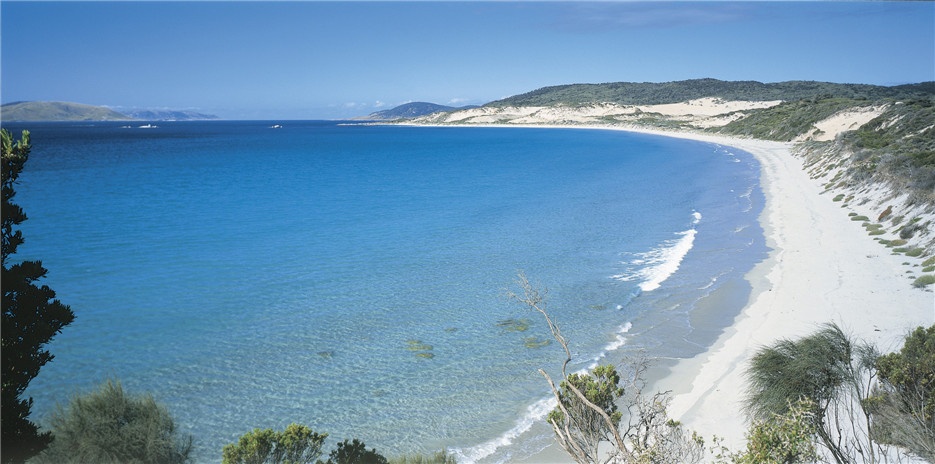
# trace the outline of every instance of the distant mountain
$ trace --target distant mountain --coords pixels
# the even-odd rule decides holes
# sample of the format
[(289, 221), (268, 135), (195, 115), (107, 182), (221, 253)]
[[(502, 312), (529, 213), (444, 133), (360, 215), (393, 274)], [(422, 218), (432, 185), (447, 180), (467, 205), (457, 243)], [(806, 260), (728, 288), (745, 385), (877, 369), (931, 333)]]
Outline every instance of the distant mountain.
[(15, 102), (0, 106), (0, 118), (4, 121), (117, 121), (136, 120), (159, 121), (176, 121), (218, 119), (217, 116), (189, 111), (157, 110), (131, 110), (120, 112), (105, 107), (67, 102), (50, 102), (33, 101), (29, 102)]
[(177, 121), (200, 120), (210, 120), (219, 119), (218, 116), (190, 111), (178, 110), (125, 110), (123, 113), (135, 119), (151, 121)]
[(469, 107), (454, 107), (425, 102), (413, 102), (398, 106), (391, 109), (372, 113), (364, 119), (383, 120), (390, 120), (412, 118), (439, 112), (445, 112), (471, 108)]
[(0, 120), (7, 121), (116, 121), (130, 120), (134, 118), (104, 107), (66, 102), (15, 102), (0, 106)]

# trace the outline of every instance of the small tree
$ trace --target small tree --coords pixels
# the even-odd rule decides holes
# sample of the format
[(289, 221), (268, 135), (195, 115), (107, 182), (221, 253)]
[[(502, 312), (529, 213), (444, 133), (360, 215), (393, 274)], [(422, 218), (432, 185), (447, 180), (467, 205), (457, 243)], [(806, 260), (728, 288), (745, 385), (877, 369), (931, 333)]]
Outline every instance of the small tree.
[(34, 401), (22, 396), (32, 379), (38, 375), (40, 368), (53, 359), (52, 354), (43, 347), (67, 325), (73, 321), (74, 315), (70, 308), (55, 298), (55, 292), (47, 286), (35, 284), (48, 273), (39, 261), (30, 261), (9, 265), (8, 259), (24, 241), (21, 232), (13, 228), (27, 219), (23, 209), (12, 202), (15, 192), (14, 186), (28, 159), (30, 148), (29, 132), (24, 131), (20, 140), (14, 143), (11, 133), (3, 128), (0, 132), (2, 143), (2, 273), (0, 279), (2, 286), (2, 322), (0, 326), (0, 357), (2, 361), (2, 377), (0, 440), (3, 462), (23, 462), (45, 449), (53, 439), (49, 432), (39, 433), (37, 426), (28, 419)]
[(790, 464), (814, 462), (817, 457), (816, 449), (813, 440), (815, 434), (814, 405), (811, 400), (803, 398), (790, 406), (785, 414), (775, 415), (770, 420), (759, 420), (754, 423), (747, 434), (747, 443), (745, 452), (732, 455), (732, 464)]
[(884, 442), (902, 446), (923, 458), (935, 462), (935, 325), (928, 328), (918, 327), (906, 338), (904, 345), (899, 352), (883, 355), (877, 361), (880, 382), (872, 398), (868, 401), (875, 419), (875, 430), (879, 439)]
[(815, 434), (823, 450), (837, 463), (885, 462), (894, 451), (876, 438), (871, 397), (877, 382), (875, 364), (879, 356), (875, 348), (869, 344), (853, 342), (836, 324), (824, 324), (816, 333), (794, 340), (781, 340), (773, 345), (761, 349), (754, 356), (747, 372), (749, 382), (745, 408), (755, 421), (767, 421), (775, 416), (788, 414), (790, 406), (802, 399), (809, 401)]
[[(548, 422), (558, 429), (561, 437), (567, 437), (566, 444), (570, 446), (575, 443), (581, 448), (580, 452), (592, 460), (597, 460), (600, 444), (613, 436), (613, 430), (618, 427), (622, 416), (621, 412), (617, 411), (616, 401), (624, 393), (624, 389), (619, 386), (620, 378), (615, 368), (609, 365), (597, 366), (590, 374), (570, 374), (561, 382), (558, 394), (560, 405), (550, 412), (547, 418)], [(592, 408), (576, 396), (573, 389), (583, 393), (587, 401), (601, 409), (603, 414)], [(571, 426), (566, 429), (558, 424), (567, 424)], [(610, 417), (609, 422), (604, 419), (605, 415)]]
[[(703, 440), (683, 430), (680, 423), (669, 418), (667, 412), (670, 398), (667, 392), (658, 392), (650, 396), (643, 393), (645, 385), (643, 375), (648, 365), (644, 358), (638, 359), (629, 370), (623, 386), (619, 386), (620, 378), (613, 366), (600, 366), (586, 374), (567, 374), (567, 367), (572, 358), (567, 341), (545, 309), (545, 296), (520, 272), (518, 281), (523, 293), (509, 295), (543, 316), (553, 336), (563, 348), (566, 356), (562, 366), (561, 389), (557, 388), (551, 377), (543, 370), (539, 370), (549, 384), (557, 402), (556, 409), (547, 416), (561, 447), (578, 463), (611, 462), (682, 464), (700, 462), (704, 455)], [(625, 405), (626, 414), (617, 411), (618, 398)], [(601, 456), (602, 444), (607, 444), (609, 449)]]
[(192, 448), (192, 437), (180, 434), (169, 412), (150, 395), (131, 395), (126, 393), (119, 382), (109, 379), (95, 392), (74, 397), (67, 407), (59, 407), (51, 419), (52, 432), (55, 438), (51, 445), (36, 458), (38, 463), (137, 463), (170, 464), (187, 462)]
[(237, 444), (229, 444), (224, 447), (222, 460), (224, 464), (309, 464), (315, 462), (321, 455), (324, 442), (328, 435), (316, 433), (306, 426), (292, 423), (282, 432), (276, 432), (271, 429), (256, 429), (241, 436)]

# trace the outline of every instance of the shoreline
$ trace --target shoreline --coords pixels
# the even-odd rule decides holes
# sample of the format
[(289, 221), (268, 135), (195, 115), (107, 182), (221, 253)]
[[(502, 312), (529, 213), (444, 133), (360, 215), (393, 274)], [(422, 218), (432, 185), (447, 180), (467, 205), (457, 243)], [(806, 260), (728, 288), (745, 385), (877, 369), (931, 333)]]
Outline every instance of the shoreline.
[[(906, 334), (919, 325), (927, 326), (935, 323), (935, 296), (932, 291), (913, 288), (906, 276), (905, 256), (891, 254), (888, 249), (875, 241), (847, 216), (847, 212), (823, 193), (820, 181), (809, 177), (803, 166), (804, 161), (792, 155), (793, 143), (633, 127), (589, 125), (490, 124), (465, 124), (452, 127), (507, 127), (617, 130), (686, 139), (732, 147), (752, 154), (760, 165), (760, 186), (767, 200), (758, 220), (763, 229), (769, 255), (743, 277), (752, 287), (749, 298), (731, 324), (721, 329), (713, 344), (692, 358), (656, 361), (650, 380), (654, 389), (673, 392), (669, 415), (709, 440), (717, 435), (729, 449), (738, 450), (744, 446), (747, 422), (741, 406), (745, 388), (744, 370), (755, 351), (780, 339), (801, 337), (814, 331), (821, 323), (834, 322), (854, 338), (874, 343), (884, 353), (899, 349)], [(556, 444), (521, 462), (570, 462), (569, 458)]]
[(705, 352), (693, 358), (678, 361), (657, 387), (674, 392), (669, 414), (708, 437), (715, 435), (724, 439), (724, 444), (735, 450), (744, 445), (747, 422), (740, 406), (745, 389), (744, 369), (756, 349), (784, 338), (797, 338), (811, 333), (822, 323), (835, 322), (852, 337), (874, 343), (884, 353), (900, 349), (906, 334), (918, 325), (928, 326), (935, 322), (935, 296), (929, 291), (913, 288), (905, 276), (905, 256), (893, 254), (866, 234), (829, 196), (823, 195), (820, 182), (809, 177), (800, 158), (791, 155), (792, 144), (748, 139), (688, 135), (692, 139), (728, 145), (751, 153), (760, 163), (762, 188), (767, 201), (759, 219), (770, 251), (767, 259), (757, 265), (744, 277), (753, 286), (750, 299), (734, 321)]

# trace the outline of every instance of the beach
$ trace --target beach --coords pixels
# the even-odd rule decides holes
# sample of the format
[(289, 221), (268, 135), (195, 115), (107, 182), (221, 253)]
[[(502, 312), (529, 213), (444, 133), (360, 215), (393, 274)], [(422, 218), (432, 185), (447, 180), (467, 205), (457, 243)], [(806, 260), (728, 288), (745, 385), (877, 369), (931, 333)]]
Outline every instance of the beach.
[[(783, 339), (793, 339), (810, 334), (822, 324), (834, 322), (855, 339), (874, 343), (882, 353), (897, 351), (912, 328), (935, 324), (935, 294), (930, 290), (914, 288), (905, 263), (915, 259), (895, 254), (869, 236), (860, 223), (850, 220), (848, 211), (825, 194), (820, 180), (811, 179), (803, 168), (803, 160), (792, 155), (793, 144), (686, 132), (672, 132), (629, 127), (588, 126), (595, 129), (619, 129), (694, 140), (733, 147), (753, 154), (761, 166), (761, 186), (767, 200), (759, 219), (770, 251), (768, 257), (745, 276), (753, 287), (749, 300), (732, 324), (721, 332), (715, 343), (704, 352), (689, 359), (657, 361), (656, 369), (650, 374), (654, 389), (672, 392), (669, 415), (704, 437), (708, 443), (716, 435), (729, 448), (737, 450), (744, 446), (748, 422), (741, 409), (746, 385), (744, 372), (757, 349)], [(554, 445), (523, 462), (571, 462), (562, 449)], [(696, 329), (711, 330), (703, 320), (698, 320)]]
[(674, 397), (669, 414), (707, 437), (714, 435), (724, 438), (729, 447), (742, 445), (747, 423), (740, 406), (745, 386), (744, 371), (756, 349), (784, 338), (797, 338), (813, 332), (821, 323), (834, 322), (855, 338), (874, 343), (882, 353), (898, 350), (909, 331), (920, 325), (927, 326), (935, 322), (935, 294), (911, 287), (904, 263), (912, 259), (896, 254), (873, 240), (859, 224), (850, 220), (846, 210), (822, 192), (821, 182), (809, 178), (802, 165), (802, 160), (791, 155), (791, 144), (698, 135), (690, 138), (733, 146), (753, 154), (761, 164), (761, 184), (766, 197), (766, 204), (760, 219), (771, 251), (768, 259), (756, 266), (748, 275), (753, 291), (749, 302), (734, 322), (704, 354), (677, 363), (658, 385), (660, 389), (673, 391)]

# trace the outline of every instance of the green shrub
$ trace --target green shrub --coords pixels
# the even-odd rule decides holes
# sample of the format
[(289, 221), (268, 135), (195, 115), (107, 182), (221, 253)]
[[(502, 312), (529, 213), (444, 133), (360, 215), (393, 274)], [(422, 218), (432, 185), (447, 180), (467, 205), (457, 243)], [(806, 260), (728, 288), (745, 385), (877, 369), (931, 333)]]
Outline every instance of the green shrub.
[(932, 256), (922, 262), (922, 266), (930, 266), (935, 265), (935, 256)]
[(922, 255), (924, 252), (924, 248), (920, 248), (916, 247), (918, 248), (911, 248), (905, 251), (906, 256), (914, 257), (918, 257)]
[(814, 462), (817, 457), (817, 451), (812, 438), (816, 431), (814, 413), (815, 405), (812, 400), (804, 398), (792, 404), (786, 414), (776, 415), (768, 420), (755, 422), (747, 434), (747, 446), (745, 451), (731, 456), (733, 463), (739, 464), (783, 463), (785, 464)]
[(389, 459), (389, 464), (456, 464), (457, 462), (454, 457), (449, 454), (444, 450), (441, 450), (429, 455), (418, 454), (410, 455)]
[(876, 364), (880, 381), (880, 385), (868, 402), (874, 419), (874, 432), (881, 442), (899, 445), (908, 449), (930, 462), (935, 462), (935, 395), (932, 394), (935, 389), (935, 325), (928, 328), (918, 327), (906, 337), (903, 347), (897, 352), (884, 355), (877, 359)]
[(228, 444), (223, 449), (222, 464), (268, 464), (309, 463), (314, 462), (322, 455), (321, 448), (328, 434), (318, 434), (305, 426), (293, 423), (288, 426), (283, 432), (277, 432), (271, 429), (256, 429), (241, 436), (237, 443)]
[(859, 215), (855, 215), (857, 216), (852, 216), (851, 219), (853, 221), (869, 221), (869, 219), (867, 216)]
[(353, 441), (344, 440), (342, 443), (338, 443), (336, 448), (330, 454), (327, 464), (388, 464), (388, 460), (374, 449), (367, 450), (365, 444), (357, 439), (353, 439)]
[(131, 395), (126, 393), (118, 381), (108, 380), (95, 392), (74, 397), (66, 408), (59, 407), (52, 415), (51, 426), (54, 439), (50, 447), (38, 456), (35, 463), (181, 463), (188, 462), (193, 440), (191, 436), (181, 436), (166, 408), (156, 402), (151, 395)]
[(935, 275), (931, 274), (927, 274), (921, 276), (914, 280), (913, 286), (919, 288), (923, 288), (930, 285), (935, 284)]
[(895, 239), (893, 240), (881, 240), (880, 243), (888, 247), (895, 247), (905, 245), (907, 242), (907, 240), (901, 239)]
[(837, 202), (843, 200), (845, 196), (845, 194), (837, 194), (833, 199), (834, 202)]

